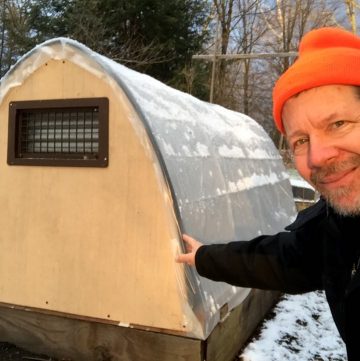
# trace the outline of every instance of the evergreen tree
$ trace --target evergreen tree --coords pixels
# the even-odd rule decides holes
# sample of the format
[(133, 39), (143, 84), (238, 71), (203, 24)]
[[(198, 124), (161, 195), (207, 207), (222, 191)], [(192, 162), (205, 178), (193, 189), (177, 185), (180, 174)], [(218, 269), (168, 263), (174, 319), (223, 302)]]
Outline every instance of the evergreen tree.
[(66, 36), (74, 39), (107, 56), (128, 66), (151, 75), (168, 83), (175, 79), (177, 74), (189, 63), (193, 54), (199, 51), (207, 38), (207, 34), (203, 26), (208, 16), (208, 1), (204, 0), (99, 0), (39, 0), (33, 1), (30, 14), (31, 29), (29, 33), (33, 43), (42, 41), (57, 36)]

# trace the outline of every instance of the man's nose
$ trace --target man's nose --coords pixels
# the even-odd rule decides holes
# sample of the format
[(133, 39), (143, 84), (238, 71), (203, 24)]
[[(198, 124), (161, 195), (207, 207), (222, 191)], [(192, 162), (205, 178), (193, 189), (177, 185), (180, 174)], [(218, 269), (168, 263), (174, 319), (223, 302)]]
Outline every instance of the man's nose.
[(339, 153), (339, 149), (333, 144), (325, 139), (321, 138), (314, 138), (310, 140), (310, 148), (308, 156), (308, 162), (309, 168), (318, 168), (323, 166), (335, 159)]

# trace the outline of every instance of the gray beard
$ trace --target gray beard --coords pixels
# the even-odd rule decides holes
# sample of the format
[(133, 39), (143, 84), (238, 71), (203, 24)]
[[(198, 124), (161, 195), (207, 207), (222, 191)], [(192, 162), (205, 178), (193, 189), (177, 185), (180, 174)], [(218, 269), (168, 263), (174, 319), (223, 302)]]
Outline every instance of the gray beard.
[(331, 174), (339, 172), (356, 167), (360, 167), (360, 155), (354, 154), (347, 160), (340, 163), (333, 163), (318, 169), (312, 172), (311, 176), (311, 180), (315, 187), (320, 193), (332, 208), (339, 214), (345, 216), (356, 216), (360, 215), (360, 193), (355, 195), (355, 198), (353, 199), (345, 205), (340, 204), (339, 201), (342, 197), (350, 198), (353, 190), (347, 187), (341, 187), (335, 190), (329, 191), (325, 189), (327, 188), (321, 186), (321, 180)]
[(322, 192), (319, 190), (322, 195), (327, 202), (334, 210), (338, 214), (344, 216), (360, 216), (360, 195), (357, 196), (356, 199), (353, 199), (351, 204), (347, 204), (345, 205), (339, 204), (339, 197), (344, 197), (348, 196), (351, 192), (347, 189), (342, 188), (332, 192)]

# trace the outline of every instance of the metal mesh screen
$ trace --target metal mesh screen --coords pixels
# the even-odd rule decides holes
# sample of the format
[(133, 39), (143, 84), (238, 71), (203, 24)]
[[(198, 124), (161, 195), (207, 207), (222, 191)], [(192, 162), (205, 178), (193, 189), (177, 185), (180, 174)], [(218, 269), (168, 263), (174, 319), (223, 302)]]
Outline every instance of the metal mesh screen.
[(99, 119), (97, 106), (90, 108), (84, 108), (67, 110), (61, 109), (51, 109), (50, 111), (33, 109), (19, 112), (20, 142), (20, 154), (29, 153), (48, 153), (71, 154), (79, 154), (91, 156), (96, 156), (99, 150)]

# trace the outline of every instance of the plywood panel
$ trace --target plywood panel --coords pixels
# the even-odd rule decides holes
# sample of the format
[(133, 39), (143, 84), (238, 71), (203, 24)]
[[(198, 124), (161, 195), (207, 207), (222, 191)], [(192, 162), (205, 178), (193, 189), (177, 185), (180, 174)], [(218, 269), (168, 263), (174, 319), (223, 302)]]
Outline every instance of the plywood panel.
[[(177, 237), (176, 223), (168, 203), (163, 200), (167, 192), (153, 170), (157, 160), (145, 152), (140, 140), (129, 121), (129, 117), (138, 118), (121, 92), (115, 94), (108, 84), (67, 61), (50, 61), (29, 77), (21, 87), (14, 88), (7, 96), (0, 109), (0, 236), (0, 302), (4, 302), (118, 321), (180, 331), (185, 329), (183, 316), (184, 298), (179, 292), (180, 266), (175, 264), (171, 240)], [(109, 168), (83, 168), (8, 166), (6, 162), (8, 102), (18, 100), (48, 99), (105, 96), (109, 98), (110, 125)]]

